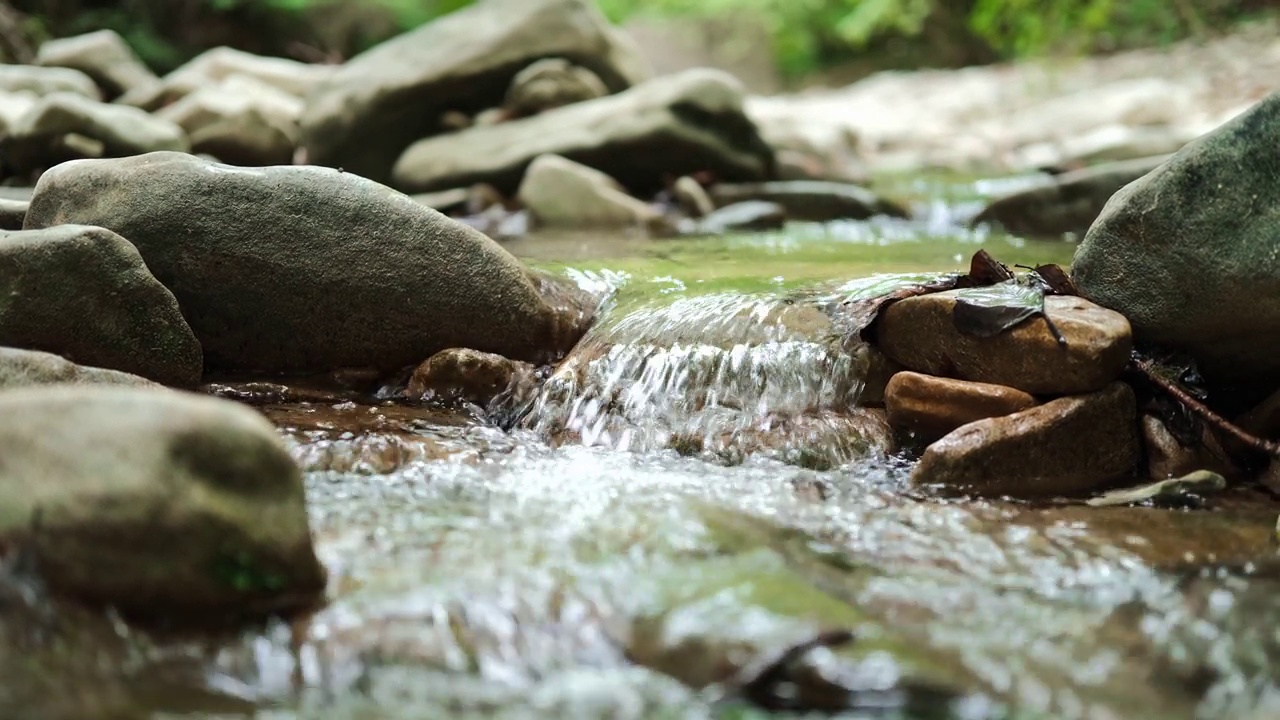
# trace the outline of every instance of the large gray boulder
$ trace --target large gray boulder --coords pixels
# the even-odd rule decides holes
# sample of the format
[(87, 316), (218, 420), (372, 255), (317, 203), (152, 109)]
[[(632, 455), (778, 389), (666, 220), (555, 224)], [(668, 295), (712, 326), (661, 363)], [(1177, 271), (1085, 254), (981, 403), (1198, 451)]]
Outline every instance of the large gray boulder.
[(225, 613), (263, 615), (312, 603), (323, 591), (326, 573), (314, 554), (301, 475), (270, 423), (251, 409), (231, 402), (181, 392), (151, 389), (61, 386), (4, 391), (0, 396), (0, 531), (7, 542), (31, 549), (44, 582), (55, 592), (154, 618), (167, 615), (221, 618)]
[(973, 225), (994, 224), (1013, 234), (1031, 237), (1059, 239), (1066, 235), (1083, 236), (1099, 215), (1113, 194), (1131, 182), (1150, 172), (1168, 159), (1167, 155), (1101, 164), (1061, 174), (1045, 184), (1023, 190), (995, 199), (974, 218)]
[(242, 169), (177, 153), (156, 153), (125, 159), (68, 162), (41, 177), (26, 218), (26, 228), (36, 228), (73, 222), (98, 224), (124, 234), (138, 247), (151, 270), (173, 292), (202, 345), (210, 372), (322, 372), (342, 368), (396, 369), (416, 364), (446, 347), (467, 347), (526, 360), (544, 360), (567, 349), (581, 332), (585, 313), (551, 306), (533, 277), (517, 260), (485, 236), (371, 180), (333, 169), (307, 166)]
[(5, 347), (0, 347), (0, 390), (8, 390), (25, 387), (60, 384), (85, 385), (116, 385), (160, 388), (157, 384), (142, 377), (118, 371), (75, 364), (57, 355), (44, 352)]
[(52, 40), (43, 44), (38, 51), (36, 62), (41, 66), (69, 68), (80, 71), (91, 77), (109, 100), (127, 92), (142, 90), (159, 84), (158, 78), (138, 57), (118, 33), (108, 29), (71, 37)]
[(1280, 341), (1280, 160), (1280, 95), (1273, 95), (1242, 115), (1186, 146), (1160, 167), (1114, 194), (1078, 249), (1071, 268), (1074, 281), (1084, 295), (1129, 317), (1137, 340), (1184, 351), (1197, 358), (1208, 380), (1224, 383), (1273, 383), (1280, 378), (1280, 355), (1273, 349)]
[(676, 75), (655, 79), (618, 94), (543, 112), (533, 117), (495, 125), (476, 126), (457, 133), (427, 138), (412, 144), (395, 164), (392, 182), (406, 191), (425, 192), (486, 182), (505, 192), (514, 191), (529, 164), (541, 154), (559, 155), (605, 172), (636, 194), (660, 190), (666, 178), (706, 170), (726, 181), (759, 181), (772, 175), (773, 155), (743, 112), (743, 88), (735, 78), (717, 70), (695, 69)]
[(377, 180), (386, 180), (397, 157), (412, 141), (441, 131), (440, 118), (448, 110), (471, 114), (501, 105), (515, 75), (536, 60), (556, 56), (592, 71), (610, 91), (622, 90), (643, 78), (645, 71), (637, 54), (589, 0), (483, 0), (376, 47), (350, 60), (310, 97), (303, 118), (303, 138), (310, 162), (341, 167)]
[(184, 320), (174, 296), (152, 275), (135, 247), (115, 233), (97, 226), (64, 225), (40, 230), (0, 232), (0, 345), (53, 352), (76, 362), (136, 374), (170, 385), (195, 386), (201, 378), (202, 361), (200, 345)]

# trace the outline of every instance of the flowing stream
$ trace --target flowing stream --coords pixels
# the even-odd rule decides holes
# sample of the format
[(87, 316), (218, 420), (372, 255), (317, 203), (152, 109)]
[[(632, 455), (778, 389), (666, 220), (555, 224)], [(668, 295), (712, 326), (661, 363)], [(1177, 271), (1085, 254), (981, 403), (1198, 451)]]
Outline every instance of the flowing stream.
[(771, 691), (774, 701), (814, 707), (846, 705), (845, 717), (960, 718), (1280, 718), (1280, 564), (1276, 563), (1276, 504), (1229, 494), (1196, 511), (942, 500), (919, 496), (904, 485), (909, 461), (875, 450), (876, 422), (852, 408), (873, 370), (865, 357), (845, 352), (820, 307), (877, 273), (957, 270), (981, 246), (1008, 264), (1068, 263), (1074, 245), (1032, 243), (960, 227), (952, 213), (986, 189), (968, 184), (920, 186), (922, 219), (796, 226), (771, 234), (670, 242), (578, 236), (515, 242), (511, 251), (609, 295), (575, 362), (563, 365), (504, 431), (480, 411), (450, 412), (358, 398), (262, 403), (304, 468), (319, 553), (331, 572), (330, 602), (312, 616), (216, 637), (171, 637), (89, 617), (55, 647), (5, 628), (33, 647), (18, 668), (0, 668), (10, 679), (30, 679), (33, 717), (334, 719), (527, 718), (750, 718), (771, 716), (743, 690), (773, 658), (827, 630), (852, 630), (854, 643), (809, 651)]

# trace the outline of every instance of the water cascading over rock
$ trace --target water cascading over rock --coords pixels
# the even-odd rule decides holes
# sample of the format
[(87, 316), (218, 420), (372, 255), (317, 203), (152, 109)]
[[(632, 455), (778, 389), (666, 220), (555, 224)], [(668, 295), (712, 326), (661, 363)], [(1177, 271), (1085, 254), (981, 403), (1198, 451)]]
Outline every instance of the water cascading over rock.
[(845, 352), (828, 316), (815, 304), (797, 303), (778, 295), (746, 295), (725, 293), (683, 298), (618, 312), (591, 330), (548, 380), (521, 423), (539, 432), (555, 443), (574, 443), (636, 451), (667, 449), (733, 464), (755, 453), (804, 466), (833, 467), (857, 458), (875, 448), (888, 449), (893, 441), (881, 412), (857, 407), (870, 363), (867, 354)]

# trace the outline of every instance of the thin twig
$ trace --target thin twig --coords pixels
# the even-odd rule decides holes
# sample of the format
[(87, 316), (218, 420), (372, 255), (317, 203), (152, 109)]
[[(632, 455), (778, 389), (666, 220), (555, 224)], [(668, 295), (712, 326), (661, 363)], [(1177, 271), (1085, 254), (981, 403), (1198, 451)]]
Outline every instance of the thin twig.
[(1280, 458), (1280, 444), (1255, 436), (1251, 434), (1217, 414), (1172, 381), (1159, 374), (1150, 361), (1134, 357), (1133, 364), (1146, 378), (1166, 392), (1190, 411), (1215, 428), (1234, 437), (1242, 443), (1274, 458)]

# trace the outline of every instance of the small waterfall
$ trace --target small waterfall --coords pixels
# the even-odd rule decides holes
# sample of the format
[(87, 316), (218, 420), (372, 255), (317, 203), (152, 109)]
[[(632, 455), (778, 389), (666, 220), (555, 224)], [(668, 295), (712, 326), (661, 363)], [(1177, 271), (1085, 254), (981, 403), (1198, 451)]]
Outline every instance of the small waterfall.
[(725, 462), (739, 462), (744, 455), (761, 452), (795, 464), (829, 466), (852, 460), (867, 450), (866, 436), (876, 431), (876, 420), (855, 409), (867, 375), (868, 355), (848, 352), (820, 304), (778, 294), (718, 293), (654, 302), (624, 310), (612, 308), (556, 370), (527, 410), (521, 424), (558, 444), (573, 443), (639, 452), (673, 448), (684, 454), (708, 454)]

